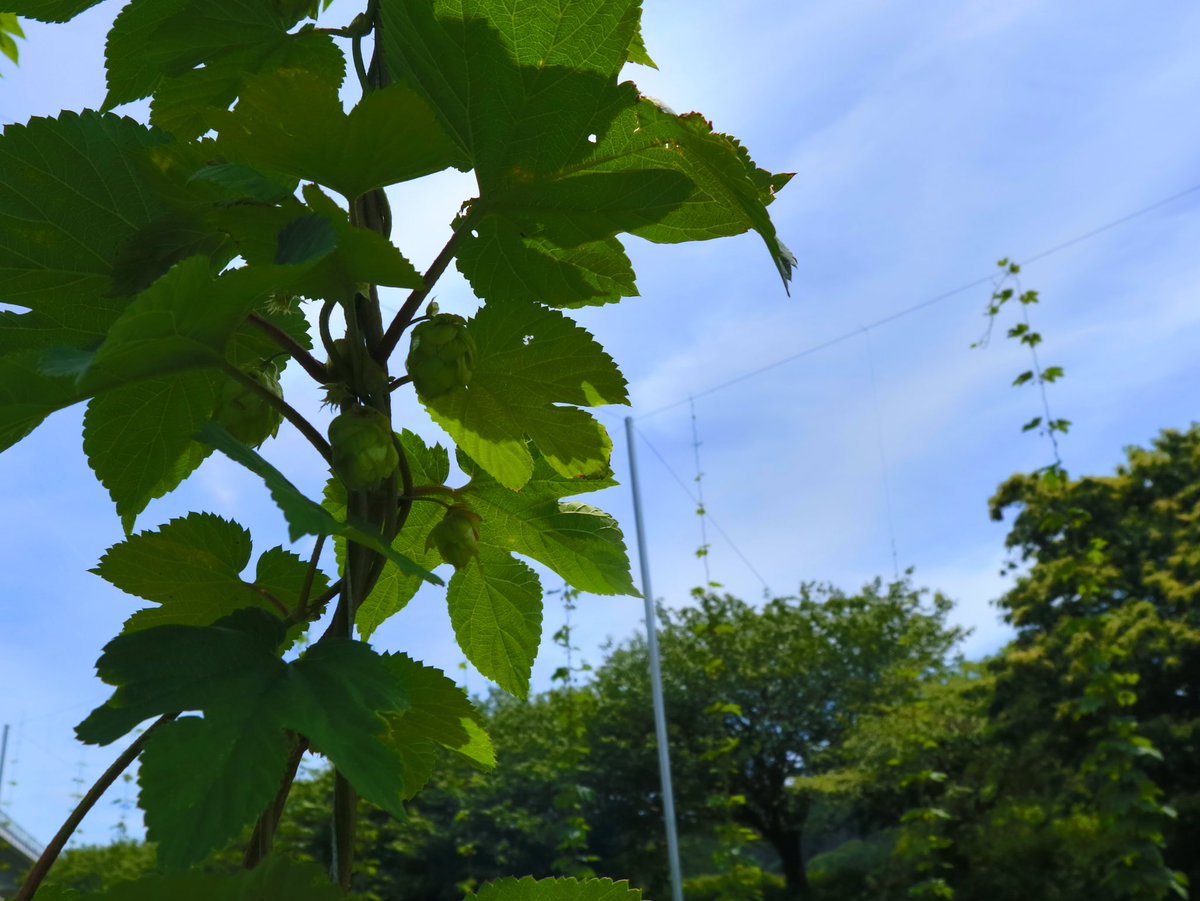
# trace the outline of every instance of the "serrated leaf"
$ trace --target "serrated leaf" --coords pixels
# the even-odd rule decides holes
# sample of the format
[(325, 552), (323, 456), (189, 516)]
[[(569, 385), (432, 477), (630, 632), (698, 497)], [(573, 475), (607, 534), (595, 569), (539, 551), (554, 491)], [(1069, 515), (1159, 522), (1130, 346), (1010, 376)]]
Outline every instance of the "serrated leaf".
[(446, 136), (425, 101), (409, 87), (400, 83), (368, 94), (346, 115), (334, 86), (304, 70), (283, 70), (249, 80), (234, 111), (220, 116), (218, 148), (228, 159), (329, 187), (351, 200), (373, 189), (420, 177), (452, 166), (465, 167), (466, 161), (451, 140)]
[(96, 5), (101, 0), (6, 0), (5, 7), (15, 15), (50, 23), (59, 23), (68, 21), (84, 11)]
[(333, 251), (337, 244), (337, 236), (332, 223), (327, 219), (318, 215), (307, 215), (290, 221), (279, 233), (274, 261), (276, 265), (293, 265), (302, 264), (321, 259)]
[(780, 242), (766, 208), (791, 178), (791, 174), (772, 174), (756, 166), (743, 146), (734, 138), (714, 131), (710, 122), (696, 112), (679, 116), (650, 100), (641, 97), (634, 103), (620, 106), (609, 128), (600, 136), (589, 159), (579, 166), (602, 171), (659, 166), (677, 171), (693, 182), (694, 189), (686, 201), (653, 224), (633, 230), (634, 234), (655, 242), (670, 243), (736, 235), (753, 229), (760, 234), (787, 287), (796, 261), (794, 255)]
[(340, 88), (345, 76), (345, 57), (330, 35), (310, 30), (302, 30), (295, 33), (279, 35), (277, 41), (222, 55), (209, 61), (202, 67), (166, 77), (160, 83), (151, 102), (150, 122), (186, 139), (196, 138), (214, 126), (216, 113), (224, 112), (235, 102), (248, 76), (280, 69), (303, 69), (327, 83), (335, 90)]
[[(169, 211), (147, 177), (148, 153), (169, 141), (169, 137), (122, 117), (87, 112), (62, 114), (58, 119), (32, 119), (26, 126), (8, 125), (0, 139), (0, 303), (16, 304), (50, 316), (66, 304), (85, 305), (98, 301), (102, 331), (121, 307), (103, 299), (112, 292), (112, 276), (118, 251), (126, 241)], [(69, 320), (55, 316), (57, 323), (66, 326)]]
[(491, 740), (480, 724), (481, 717), (465, 692), (441, 671), (415, 661), (403, 654), (394, 654), (387, 657), (389, 664), (405, 686), (411, 707), (395, 719), (393, 730), (432, 741), (484, 768), (494, 768), (496, 761)]
[(363, 545), (381, 554), (406, 573), (436, 585), (443, 584), (441, 580), (392, 548), (368, 525), (360, 525), (353, 521), (339, 521), (319, 504), (307, 498), (273, 466), (253, 450), (235, 439), (223, 429), (211, 422), (203, 427), (197, 435), (197, 439), (221, 452), (263, 479), (288, 524), (291, 540), (295, 541), (305, 535), (338, 535)]
[[(275, 547), (264, 552), (257, 561), (254, 582), (255, 589), (266, 590), (290, 609), (294, 609), (299, 602), (309, 574), (309, 564), (295, 554), (280, 547)], [(318, 568), (313, 574), (308, 601), (323, 593), (329, 586), (328, 578)]]
[(298, 558), (278, 548), (261, 555), (253, 583), (240, 577), (251, 557), (250, 535), (242, 526), (211, 514), (192, 513), (173, 520), (154, 531), (141, 532), (110, 548), (92, 571), (126, 593), (160, 605), (135, 613), (125, 625), (128, 632), (164, 625), (208, 625), (245, 607), (255, 607), (279, 616), (282, 612), (261, 592), (265, 590), (289, 610), (294, 607), (308, 566)]
[(92, 743), (108, 744), (148, 717), (184, 710), (202, 710), (203, 720), (189, 717), (166, 725), (148, 742), (139, 775), (149, 839), (158, 843), (159, 862), (174, 869), (196, 862), (234, 836), (259, 813), (274, 792), (287, 750), (286, 732), (300, 733), (333, 762), (363, 796), (396, 815), (402, 815), (401, 799), (408, 790), (402, 759), (386, 742), (387, 717), (401, 714), (410, 707), (406, 692), (388, 663), (362, 643), (339, 640), (322, 641), (294, 662), (284, 663), (277, 654), (284, 637), (282, 624), (261, 610), (243, 610), (209, 627), (166, 626), (119, 636), (107, 645), (96, 667), (102, 679), (116, 688), (112, 697), (76, 727), (80, 739)]
[(536, 574), (525, 564), (500, 551), (482, 547), (479, 556), (454, 574), (448, 586), (447, 599), (451, 622), (460, 648), (479, 672), (521, 699), (527, 696), (532, 665), (540, 644), (542, 616), (542, 589)]
[(83, 448), (91, 467), (116, 504), (116, 511), (130, 529), (137, 516), (151, 500), (177, 485), (203, 458), (192, 452), (194, 434), (211, 417), (216, 397), (216, 384), (210, 372), (188, 372), (121, 387), (91, 400), (84, 418)]
[(476, 897), (480, 901), (641, 901), (641, 891), (630, 888), (627, 882), (615, 882), (610, 879), (550, 878), (536, 880), (530, 877), (497, 880), (486, 884), (476, 893), (468, 895), (468, 899)]
[(423, 402), (433, 419), (450, 433), (459, 447), (507, 488), (520, 489), (533, 474), (533, 460), (525, 440), (531, 438), (553, 467), (568, 477), (591, 476), (606, 471), (612, 444), (603, 428), (588, 413), (559, 404), (596, 405), (627, 402), (626, 382), (613, 362), (589, 334), (562, 314), (531, 304), (486, 304), (467, 326), (476, 344), (479, 361), (468, 385)]
[(31, 432), (52, 412), (71, 405), (83, 399), (72, 378), (48, 376), (41, 368), (41, 355), (35, 351), (0, 358), (0, 450), (4, 450), (18, 442)]
[(416, 4), (395, 0), (384, 0), (381, 4), (385, 58), (399, 78), (414, 85), (435, 109), (450, 135), (471, 157), (485, 195), (492, 185), (508, 180), (519, 166), (521, 174), (555, 171), (577, 160), (585, 150), (587, 135), (604, 130), (597, 114), (623, 66), (640, 17), (638, 0), (564, 0), (555, 4), (522, 2), (515, 6), (502, 0), (447, 0)]
[(217, 901), (283, 901), (345, 901), (339, 888), (331, 883), (325, 869), (314, 863), (297, 861), (282, 857), (271, 857), (253, 870), (241, 870), (228, 874), (214, 874), (195, 871), (184, 873), (148, 875), (131, 882), (119, 883), (99, 893), (80, 893), (46, 885), (37, 894), (39, 901), (152, 901)]
[(457, 265), (479, 297), (497, 304), (536, 301), (550, 306), (571, 307), (602, 304), (637, 295), (633, 267), (616, 237), (564, 248), (545, 238), (525, 236), (513, 221), (500, 216), (484, 216), (474, 234), (463, 237), (456, 257)]
[(510, 491), (484, 472), (475, 471), (469, 484), (458, 493), (481, 518), (480, 546), (529, 557), (551, 569), (573, 587), (589, 593), (604, 595), (626, 594), (636, 596), (622, 533), (613, 517), (596, 508), (561, 498), (611, 487), (616, 483), (606, 476), (587, 479), (566, 479), (540, 458), (535, 458), (534, 474), (520, 492)]
[(213, 279), (210, 260), (193, 256), (178, 265), (137, 297), (111, 326), (107, 336), (81, 374), (80, 387), (90, 393), (130, 382), (197, 368), (223, 365), (227, 343), (251, 311), (271, 294), (275, 283), (270, 271), (246, 268), (228, 271)]
[(437, 747), (446, 748), (480, 768), (489, 769), (495, 766), (494, 752), (489, 738), (479, 722), (479, 716), (463, 691), (438, 670), (416, 662), (404, 655), (388, 655), (386, 659), (397, 679), (404, 685), (410, 701), (409, 710), (388, 716), (387, 741), (392, 750), (407, 762), (406, 786), (414, 796), (429, 778), (437, 761)]
[(108, 91), (104, 104), (106, 110), (153, 94), (166, 76), (178, 75), (227, 54), (270, 49), (279, 44), (291, 23), (283, 19), (276, 5), (245, 0), (133, 0), (118, 15), (109, 33), (105, 52)]

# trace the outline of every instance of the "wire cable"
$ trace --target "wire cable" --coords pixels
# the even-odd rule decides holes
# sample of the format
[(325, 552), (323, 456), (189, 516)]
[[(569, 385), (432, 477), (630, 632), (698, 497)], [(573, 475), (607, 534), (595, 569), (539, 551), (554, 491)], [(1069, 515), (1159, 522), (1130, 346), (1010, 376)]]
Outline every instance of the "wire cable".
[[(883, 326), (978, 287), (995, 284), (990, 274), (944, 292), (827, 340), (698, 392), (692, 392), (689, 396), (656, 408), (636, 418), (645, 419), (676, 408), (805, 357), (809, 356), (854, 338), (866, 331)], [(1200, 183), (1191, 186), (1036, 253), (1018, 262), (1025, 266), (1061, 252), (1116, 228), (1200, 190)]]
[[(659, 461), (691, 501), (699, 506), (699, 500), (685, 482), (641, 430), (637, 428), (635, 422), (634, 428), (638, 435), (646, 446)], [(754, 576), (761, 582), (766, 593), (771, 594), (770, 586), (760, 572), (750, 561), (728, 534), (712, 516), (711, 513), (707, 513), (707, 519)]]

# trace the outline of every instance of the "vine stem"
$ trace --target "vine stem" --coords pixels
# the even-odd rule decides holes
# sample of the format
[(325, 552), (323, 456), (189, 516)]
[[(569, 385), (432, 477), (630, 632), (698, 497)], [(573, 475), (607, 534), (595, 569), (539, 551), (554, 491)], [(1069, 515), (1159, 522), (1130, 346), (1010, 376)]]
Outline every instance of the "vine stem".
[(174, 719), (178, 714), (172, 713), (163, 715), (134, 740), (130, 745), (96, 781), (79, 802), (32, 868), (27, 878), (15, 897), (13, 901), (30, 901), (73, 834), (87, 814), (107, 790), (133, 761), (139, 756), (149, 738), (163, 725)]
[(445, 245), (424, 275), (422, 286), (413, 290), (386, 330), (378, 347), (376, 358), (380, 363), (388, 359), (398, 343), (404, 331), (410, 324), (420, 306), (425, 300), (456, 254), (459, 242), (478, 216), (478, 207), (474, 207), (458, 225)]
[(249, 324), (272, 339), (281, 349), (285, 351), (318, 383), (323, 384), (329, 379), (325, 366), (308, 351), (285, 332), (273, 323), (256, 313), (252, 313), (248, 319)]
[(253, 378), (232, 364), (226, 363), (220, 368), (225, 373), (253, 392), (261, 397), (277, 410), (303, 434), (328, 463), (332, 466), (330, 445), (315, 427), (287, 402), (259, 383)]

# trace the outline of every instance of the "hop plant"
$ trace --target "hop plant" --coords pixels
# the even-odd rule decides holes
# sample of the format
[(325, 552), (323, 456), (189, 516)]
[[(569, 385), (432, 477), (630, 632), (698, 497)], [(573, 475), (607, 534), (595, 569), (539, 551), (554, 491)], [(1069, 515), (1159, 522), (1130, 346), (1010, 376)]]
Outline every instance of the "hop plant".
[(448, 508), (444, 517), (430, 532), (426, 541), (426, 550), (435, 547), (444, 560), (459, 569), (467, 565), (472, 558), (478, 556), (481, 517), (461, 504)]
[[(251, 447), (258, 447), (270, 437), (275, 436), (282, 421), (282, 414), (258, 392), (231, 378), (225, 381), (214, 409), (213, 419), (239, 441)], [(283, 395), (278, 378), (278, 371), (273, 364), (267, 364), (245, 371), (249, 376), (275, 396), (282, 399)]]
[(468, 384), (475, 366), (477, 352), (474, 340), (468, 332), (466, 321), (460, 316), (440, 313), (419, 324), (412, 331), (410, 348), (406, 363), (408, 372), (418, 393), (425, 398), (433, 398)]
[(395, 445), (390, 422), (384, 414), (373, 408), (357, 405), (347, 409), (333, 420), (328, 431), (332, 454), (332, 467), (348, 490), (362, 490), (378, 487), (395, 472), (399, 464), (399, 456)]

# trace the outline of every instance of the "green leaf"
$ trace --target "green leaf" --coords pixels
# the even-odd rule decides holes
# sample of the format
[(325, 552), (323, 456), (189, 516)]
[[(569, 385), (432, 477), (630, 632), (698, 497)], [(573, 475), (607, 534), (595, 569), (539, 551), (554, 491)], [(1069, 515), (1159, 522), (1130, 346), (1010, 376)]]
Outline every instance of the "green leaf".
[(535, 301), (551, 306), (574, 307), (614, 302), (624, 297), (637, 295), (633, 269), (619, 241), (611, 238), (564, 248), (545, 238), (525, 236), (515, 222), (500, 216), (485, 216), (473, 235), (464, 237), (456, 257), (458, 267), (470, 282), (477, 295), (495, 304)]
[(611, 487), (616, 483), (606, 476), (583, 479), (566, 479), (540, 458), (536, 458), (532, 477), (520, 492), (512, 492), (483, 472), (474, 471), (470, 482), (458, 493), (482, 519), (480, 530), (480, 546), (522, 555), (542, 563), (580, 591), (603, 595), (625, 594), (636, 596), (622, 534), (613, 517), (593, 507), (561, 498)]
[(19, 49), (13, 37), (25, 38), (16, 14), (5, 12), (0, 12), (0, 52), (15, 64), (19, 64)]
[(467, 161), (444, 133), (425, 101), (410, 88), (400, 83), (368, 94), (346, 115), (335, 86), (304, 70), (283, 70), (249, 80), (234, 111), (220, 116), (218, 148), (228, 159), (329, 187), (351, 200), (371, 190), (426, 175), (452, 166), (465, 167)]
[(107, 488), (128, 531), (137, 516), (151, 500), (172, 489), (202, 461), (203, 456), (193, 451), (193, 435), (211, 416), (216, 397), (216, 383), (211, 372), (189, 372), (146, 381), (118, 388), (93, 399), (84, 418), (83, 447), (91, 467), (102, 484)]
[(5, 6), (12, 14), (44, 22), (57, 23), (66, 22), (95, 5), (101, 0), (6, 0)]
[(477, 898), (481, 901), (641, 901), (641, 891), (630, 888), (627, 882), (615, 882), (610, 879), (548, 878), (535, 881), (532, 876), (519, 879), (513, 878), (494, 881), (483, 885), (477, 893), (471, 894), (467, 898)]
[(72, 378), (51, 376), (44, 373), (40, 364), (40, 355), (35, 351), (0, 358), (0, 450), (4, 450), (18, 442), (31, 432), (52, 412), (71, 405), (83, 399)]
[(323, 258), (333, 251), (337, 244), (337, 235), (331, 221), (319, 215), (307, 215), (289, 222), (278, 234), (274, 263), (278, 265), (294, 265), (306, 263)]
[(167, 626), (123, 635), (109, 642), (96, 667), (102, 679), (116, 688), (112, 697), (76, 727), (81, 741), (108, 744), (151, 716), (185, 710), (202, 710), (204, 719), (188, 717), (166, 725), (148, 742), (139, 774), (149, 839), (158, 843), (159, 863), (174, 869), (197, 862), (232, 838), (260, 812), (276, 789), (287, 752), (286, 732), (300, 733), (331, 760), (363, 796), (396, 815), (403, 815), (401, 801), (408, 789), (402, 759), (386, 742), (387, 719), (409, 708), (407, 693), (388, 662), (361, 643), (334, 639), (317, 644), (297, 661), (285, 664), (277, 655), (284, 638), (282, 624), (261, 610), (244, 610), (207, 627)]
[(393, 654), (386, 658), (397, 677), (405, 686), (410, 702), (410, 708), (392, 719), (392, 730), (431, 741), (484, 768), (493, 768), (496, 762), (494, 750), (490, 739), (481, 726), (481, 717), (464, 691), (440, 671), (415, 661), (403, 654)]
[(494, 0), (438, 0), (428, 3), (381, 0), (385, 58), (399, 79), (416, 86), (435, 110), (449, 134), (472, 159), (485, 195), (491, 186), (511, 178), (519, 166), (521, 174), (553, 172), (577, 160), (587, 147), (587, 135), (603, 131), (603, 120), (596, 115), (615, 85), (638, 25), (640, 12), (638, 0), (564, 0), (554, 3)]
[(521, 698), (527, 697), (532, 665), (540, 645), (542, 614), (542, 589), (536, 574), (525, 564), (500, 551), (488, 548), (465, 567), (456, 571), (449, 584), (447, 596), (451, 622), (460, 648), (481, 674), (494, 681), (503, 689)]
[(336, 90), (341, 87), (345, 74), (345, 57), (330, 35), (308, 30), (290, 34), (280, 33), (275, 41), (210, 59), (203, 67), (165, 77), (158, 86), (151, 103), (150, 122), (187, 139), (197, 138), (214, 126), (218, 114), (227, 110), (238, 97), (246, 80), (253, 75), (281, 69), (304, 69)]
[(424, 402), (434, 421), (447, 430), (461, 449), (508, 488), (519, 490), (533, 474), (533, 460), (525, 440), (530, 437), (553, 467), (567, 477), (592, 476), (606, 471), (612, 444), (602, 426), (583, 411), (559, 404), (596, 405), (627, 402), (626, 383), (614, 363), (588, 333), (561, 314), (533, 304), (485, 305), (467, 327), (477, 346), (479, 361), (468, 385)]
[(83, 894), (47, 885), (40, 889), (37, 896), (40, 901), (153, 901), (217, 901), (267, 901), (271, 899), (286, 899), (290, 901), (344, 901), (344, 895), (330, 880), (325, 869), (313, 862), (302, 862), (282, 857), (271, 857), (251, 871), (241, 870), (219, 875), (195, 871), (184, 873), (145, 876), (133, 882), (121, 882), (104, 892)]
[(196, 436), (200, 440), (261, 477), (288, 523), (290, 539), (294, 541), (305, 535), (338, 535), (363, 545), (383, 555), (405, 573), (437, 585), (443, 584), (441, 580), (389, 546), (369, 525), (360, 525), (353, 521), (339, 521), (319, 504), (307, 498), (275, 468), (257, 453), (232, 437), (225, 430), (210, 422), (203, 427)]
[(153, 94), (166, 76), (178, 75), (226, 55), (242, 52), (267, 52), (280, 44), (290, 24), (281, 17), (276, 4), (242, 0), (133, 0), (118, 15), (108, 35), (106, 54), (108, 92), (103, 106), (106, 110)]
[(195, 368), (223, 365), (227, 343), (251, 311), (271, 294), (275, 283), (271, 272), (255, 269), (233, 269), (213, 279), (209, 259), (192, 257), (179, 264), (140, 295), (126, 309), (108, 331), (108, 335), (80, 375), (80, 387), (91, 393), (131, 382)]
[(780, 242), (766, 208), (791, 178), (791, 174), (772, 174), (756, 166), (744, 147), (734, 138), (714, 131), (710, 122), (695, 112), (680, 116), (644, 98), (621, 109), (608, 130), (600, 136), (589, 162), (593, 170), (666, 167), (686, 176), (695, 185), (692, 193), (682, 204), (655, 223), (633, 230), (634, 234), (654, 242), (671, 243), (735, 235), (754, 229), (761, 235), (784, 282), (789, 284), (796, 257)]
[[(191, 513), (152, 531), (141, 532), (110, 548), (93, 571), (122, 591), (160, 605), (137, 612), (126, 624), (126, 632), (162, 625), (208, 625), (245, 607), (255, 607), (279, 616), (281, 612), (261, 591), (267, 591), (288, 609), (294, 608), (308, 566), (294, 555), (278, 548), (261, 555), (253, 584), (240, 578), (251, 557), (250, 535), (242, 526), (210, 514)], [(324, 589), (322, 580), (314, 582), (317, 591)]]
[[(0, 303), (16, 304), (49, 316), (71, 304), (78, 315), (80, 306), (98, 305), (88, 332), (102, 332), (122, 305), (104, 299), (111, 293), (114, 262), (122, 245), (168, 211), (150, 180), (150, 153), (161, 148), (170, 138), (125, 118), (88, 112), (80, 114), (64, 113), (57, 119), (32, 119), (26, 126), (7, 125), (0, 140)], [(53, 319), (66, 328), (74, 319), (59, 315)]]

